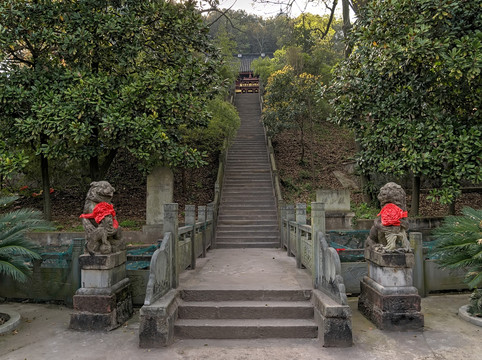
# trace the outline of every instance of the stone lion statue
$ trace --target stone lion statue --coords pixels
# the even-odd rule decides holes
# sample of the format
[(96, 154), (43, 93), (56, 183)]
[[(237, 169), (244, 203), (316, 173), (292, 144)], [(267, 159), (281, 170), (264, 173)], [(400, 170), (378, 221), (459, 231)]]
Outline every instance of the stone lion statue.
[(108, 254), (125, 249), (125, 244), (122, 238), (122, 233), (118, 223), (115, 217), (116, 215), (111, 200), (115, 191), (108, 181), (98, 181), (90, 183), (91, 186), (87, 194), (83, 211), (84, 213), (80, 216), (85, 231), (86, 245), (86, 252), (91, 255), (100, 254)]
[(378, 250), (385, 251), (393, 251), (399, 249), (406, 251), (410, 251), (410, 244), (407, 237), (407, 232), (409, 227), (408, 216), (406, 209), (406, 196), (405, 192), (401, 186), (393, 182), (389, 182), (381, 188), (378, 196), (382, 209), (375, 220), (365, 244), (365, 248), (373, 247)]

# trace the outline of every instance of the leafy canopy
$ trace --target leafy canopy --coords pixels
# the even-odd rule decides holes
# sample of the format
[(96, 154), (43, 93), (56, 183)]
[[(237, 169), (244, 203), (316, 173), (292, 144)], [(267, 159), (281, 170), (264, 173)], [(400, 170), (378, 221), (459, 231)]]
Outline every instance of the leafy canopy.
[(218, 92), (219, 81), (218, 72), (219, 57), (217, 50), (208, 39), (208, 31), (192, 2), (176, 3), (162, 0), (148, 1), (120, 0), (46, 1), (42, 2), (2, 0), (0, 4), (0, 58), (4, 59), (0, 75), (0, 124), (7, 148), (14, 149), (20, 145), (31, 146), (39, 154), (51, 159), (68, 157), (90, 161), (93, 165), (101, 159), (106, 159), (104, 172), (119, 149), (125, 149), (134, 155), (148, 168), (157, 161), (171, 166), (186, 165), (196, 166), (202, 160), (199, 151), (183, 143), (178, 130), (180, 126), (194, 127), (206, 125), (209, 119), (205, 103)]
[(355, 130), (361, 146), (357, 161), (364, 173), (378, 172), (399, 175), (407, 173), (438, 179), (440, 187), (432, 191), (432, 196), (443, 203), (451, 203), (460, 192), (460, 181), (464, 179), (477, 183), (482, 181), (481, 161), (482, 147), (482, 125), (480, 109), (482, 87), (480, 74), (482, 67), (482, 14), (480, 2), (463, 0), (377, 0), (369, 3), (362, 10), (358, 21), (353, 28), (350, 40), (354, 50), (350, 57), (341, 63), (334, 72), (336, 80), (332, 88), (334, 95), (334, 121)]

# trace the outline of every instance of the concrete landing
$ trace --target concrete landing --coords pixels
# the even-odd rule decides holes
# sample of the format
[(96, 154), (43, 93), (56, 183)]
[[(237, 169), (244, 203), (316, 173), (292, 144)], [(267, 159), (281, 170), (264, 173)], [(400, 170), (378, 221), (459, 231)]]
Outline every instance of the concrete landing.
[(197, 259), (196, 271), (184, 271), (180, 277), (180, 289), (201, 290), (307, 290), (312, 290), (311, 278), (306, 270), (297, 269), (295, 259), (287, 256), (284, 250), (264, 248), (260, 249), (252, 248), (243, 249), (215, 249), (208, 252), (207, 257)]
[(469, 293), (432, 296), (422, 299), (422, 306), (425, 316), (425, 328), (423, 332), (385, 332), (377, 329), (357, 311), (357, 297), (349, 298), (349, 304), (353, 312), (353, 327), (354, 345), (350, 348), (321, 348), (317, 340), (311, 339), (212, 340), (179, 340), (168, 348), (158, 349), (138, 349), (138, 309), (136, 309), (134, 317), (121, 327), (109, 332), (79, 332), (67, 329), (72, 309), (53, 304), (9, 303), (0, 303), (0, 309), (11, 309), (20, 313), (22, 317), (21, 324), (17, 330), (0, 336), (0, 360), (64, 360), (68, 359), (85, 360), (128, 360), (133, 359), (154, 360), (249, 360), (253, 359), (260, 360), (344, 360), (348, 359), (367, 360), (479, 360), (482, 353), (482, 329), (459, 318), (457, 311), (464, 304), (468, 303)]

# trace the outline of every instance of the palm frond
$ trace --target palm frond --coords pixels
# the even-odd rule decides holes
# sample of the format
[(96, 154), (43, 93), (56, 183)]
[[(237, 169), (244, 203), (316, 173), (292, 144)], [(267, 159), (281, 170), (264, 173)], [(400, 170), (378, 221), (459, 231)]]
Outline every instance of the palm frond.
[(14, 201), (18, 199), (18, 196), (2, 196), (4, 197), (0, 197), (0, 207), (6, 207), (13, 203)]
[(10, 277), (14, 280), (19, 282), (23, 282), (27, 281), (29, 272), (29, 268), (22, 262), (21, 262), (16, 259), (9, 259), (8, 261), (0, 259), (0, 273)]

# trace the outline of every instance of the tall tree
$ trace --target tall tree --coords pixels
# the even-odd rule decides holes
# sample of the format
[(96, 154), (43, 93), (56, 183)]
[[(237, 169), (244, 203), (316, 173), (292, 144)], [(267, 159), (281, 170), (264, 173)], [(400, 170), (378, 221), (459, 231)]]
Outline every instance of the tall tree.
[(334, 120), (355, 130), (359, 137), (361, 151), (358, 156), (358, 163), (365, 173), (378, 172), (396, 175), (412, 174), (416, 177), (425, 176), (439, 181), (439, 186), (431, 191), (431, 196), (443, 203), (452, 203), (460, 191), (460, 181), (464, 179), (477, 183), (482, 181), (481, 159), (482, 149), (482, 124), (479, 107), (481, 102), (482, 36), (482, 15), (478, 2), (460, 0), (382, 0), (369, 3), (362, 11), (363, 15), (352, 31), (352, 44), (355, 50), (335, 71), (336, 81), (333, 86), (335, 111)]
[[(163, 0), (145, 2), (132, 0), (32, 1), (2, 0), (0, 4), (0, 58), (4, 59), (0, 76), (0, 125), (11, 143), (30, 145), (41, 159), (42, 169), (48, 169), (48, 159), (56, 159), (67, 156), (88, 161), (92, 180), (102, 178), (119, 150), (126, 149), (138, 158), (147, 169), (158, 161), (170, 166), (199, 164), (201, 157), (198, 151), (182, 143), (179, 130), (182, 125), (190, 127), (205, 126), (209, 118), (205, 102), (217, 93), (220, 85), (218, 74), (219, 54), (208, 38), (208, 30), (191, 0), (180, 4)], [(48, 199), (48, 172), (43, 177), (45, 203)]]

